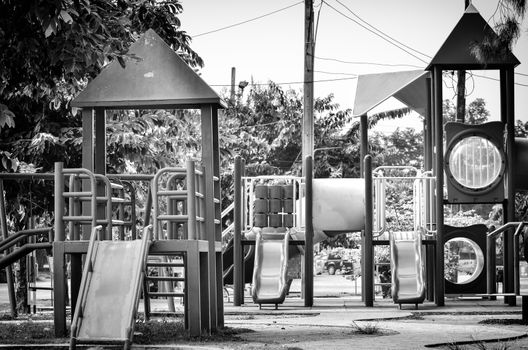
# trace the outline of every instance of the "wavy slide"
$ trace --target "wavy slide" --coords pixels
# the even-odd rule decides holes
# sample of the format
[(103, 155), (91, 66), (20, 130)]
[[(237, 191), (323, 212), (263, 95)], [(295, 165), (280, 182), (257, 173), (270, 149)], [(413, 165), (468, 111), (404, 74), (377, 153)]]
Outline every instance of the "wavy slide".
[(391, 261), (392, 281), (392, 294), (394, 303), (398, 303), (401, 309), (401, 304), (414, 304), (417, 309), (418, 303), (423, 303), (425, 297), (424, 268), (423, 266), (421, 236), (420, 232), (392, 232), (390, 236)]
[(262, 304), (275, 304), (276, 309), (278, 304), (283, 303), (288, 289), (288, 285), (286, 275), (287, 274), (289, 242), (290, 234), (283, 229), (278, 229), (264, 228), (262, 231), (257, 233), (255, 245), (255, 262), (253, 274), (252, 291), (253, 301), (261, 307)]

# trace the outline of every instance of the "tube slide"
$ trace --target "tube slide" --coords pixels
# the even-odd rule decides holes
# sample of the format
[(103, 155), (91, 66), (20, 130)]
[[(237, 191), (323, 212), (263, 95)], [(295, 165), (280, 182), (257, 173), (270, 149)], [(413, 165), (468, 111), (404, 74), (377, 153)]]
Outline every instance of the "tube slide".
[(392, 282), (392, 294), (394, 302), (400, 305), (406, 303), (415, 304), (417, 309), (418, 303), (423, 303), (425, 296), (424, 269), (422, 257), (421, 236), (420, 232), (391, 232), (390, 237), (391, 260)]
[(252, 295), (254, 303), (259, 304), (275, 304), (276, 308), (278, 304), (283, 303), (287, 292), (288, 286), (286, 277), (287, 271), (289, 243), (290, 235), (284, 228), (264, 228), (262, 231), (257, 233), (255, 245), (255, 262), (253, 274)]

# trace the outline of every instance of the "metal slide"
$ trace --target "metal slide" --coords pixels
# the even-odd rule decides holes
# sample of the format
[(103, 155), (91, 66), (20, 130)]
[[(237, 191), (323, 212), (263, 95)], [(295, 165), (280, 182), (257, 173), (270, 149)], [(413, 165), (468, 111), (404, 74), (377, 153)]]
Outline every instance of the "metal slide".
[(253, 301), (261, 307), (262, 304), (275, 304), (276, 309), (278, 304), (283, 303), (286, 295), (288, 286), (286, 276), (287, 271), (290, 234), (283, 229), (278, 229), (264, 228), (261, 232), (257, 233), (255, 244), (255, 261), (253, 274), (252, 293)]
[(132, 342), (133, 332), (144, 272), (146, 258), (148, 253), (148, 230), (144, 231), (142, 240), (126, 241), (95, 241), (98, 227), (93, 232), (88, 249), (77, 303), (71, 329), (71, 339), (70, 348), (75, 348), (76, 344), (124, 344), (124, 348), (129, 348)]
[(405, 303), (410, 304), (415, 304), (417, 309), (418, 304), (423, 302), (425, 298), (424, 268), (422, 257), (421, 236), (420, 232), (392, 232), (390, 235), (391, 261), (392, 283), (392, 295), (394, 302), (400, 305)]

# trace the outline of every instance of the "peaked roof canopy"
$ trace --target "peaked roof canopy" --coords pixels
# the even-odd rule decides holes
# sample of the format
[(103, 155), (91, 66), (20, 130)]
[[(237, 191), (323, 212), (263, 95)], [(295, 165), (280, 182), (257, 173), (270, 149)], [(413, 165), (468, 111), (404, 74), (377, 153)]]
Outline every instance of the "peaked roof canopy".
[(414, 110), (419, 114), (424, 115), (427, 104), (427, 85), (426, 78), (429, 73), (422, 70), (414, 70), (412, 71), (392, 72), (388, 73), (361, 75), (358, 77), (353, 115), (357, 116), (365, 114), (375, 107), (389, 98), (394, 97)]
[(72, 102), (72, 106), (77, 107), (132, 108), (197, 108), (203, 105), (216, 105), (223, 108), (224, 103), (214, 90), (167, 45), (153, 30), (149, 29), (127, 51), (140, 59), (128, 59), (124, 68), (115, 60), (108, 65)]
[(428, 65), (427, 70), (431, 70), (434, 65), (446, 66), (453, 69), (496, 69), (503, 68), (507, 66), (515, 66), (520, 63), (509, 49), (504, 56), (498, 55), (492, 57), (485, 63), (480, 62), (471, 52), (471, 48), (474, 44), (482, 42), (486, 37), (493, 38), (499, 37), (471, 3), (461, 18), (444, 43)]

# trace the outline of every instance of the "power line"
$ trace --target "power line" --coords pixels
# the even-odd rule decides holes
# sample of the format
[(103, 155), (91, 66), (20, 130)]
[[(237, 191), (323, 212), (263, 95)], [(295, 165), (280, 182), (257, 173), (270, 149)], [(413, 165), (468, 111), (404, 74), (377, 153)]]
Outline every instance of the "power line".
[(346, 64), (365, 65), (373, 65), (391, 67), (407, 67), (414, 68), (423, 69), (426, 67), (422, 66), (415, 65), (409, 64), (402, 64), (378, 63), (374, 62), (356, 61), (349, 61), (333, 58), (315, 56), (313, 57), (320, 60), (324, 60), (337, 62)]
[(390, 40), (373, 30), (364, 25), (353, 18), (343, 13), (331, 5), (326, 2), (325, 3), (325, 4), (339, 14), (346, 18), (355, 23), (366, 30), (379, 37), (387, 42), (403, 51), (426, 64), (430, 63), (428, 62), (404, 48), (398, 45), (394, 42)]
[[(328, 79), (322, 79), (316, 80), (310, 81), (314, 83), (330, 82), (339, 81), (352, 80), (357, 79), (357, 75), (353, 77), (340, 78)], [(288, 85), (303, 84), (306, 82), (302, 81), (293, 81), (291, 82), (272, 82), (276, 85)], [(232, 85), (230, 84), (209, 84), (209, 86), (214, 87), (229, 87)], [(258, 86), (262, 86), (269, 85), (269, 83), (251, 83), (251, 85)]]
[(209, 31), (192, 36), (194, 38), (213, 33), (231, 28), (244, 24), (263, 18), (291, 8), (304, 2), (305, 1), (300, 1), (290, 5), (282, 8), (262, 15), (230, 25)]
[(338, 72), (330, 72), (326, 71), (314, 70), (314, 72), (319, 73), (326, 74), (343, 75), (351, 75), (355, 77), (359, 76), (358, 75), (354, 73)]
[(367, 26), (380, 33), (386, 37), (403, 46), (421, 55), (430, 59), (432, 58), (431, 56), (415, 49), (414, 48), (409, 46), (394, 38), (364, 20), (359, 16), (355, 13), (348, 7), (340, 1), (338, 0), (334, 0), (346, 9), (359, 20), (363, 23), (367, 25)]

